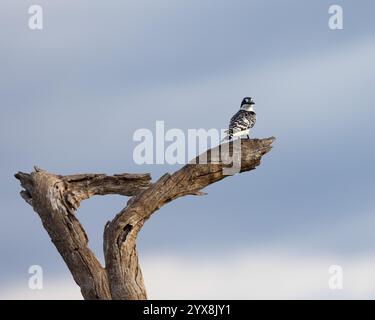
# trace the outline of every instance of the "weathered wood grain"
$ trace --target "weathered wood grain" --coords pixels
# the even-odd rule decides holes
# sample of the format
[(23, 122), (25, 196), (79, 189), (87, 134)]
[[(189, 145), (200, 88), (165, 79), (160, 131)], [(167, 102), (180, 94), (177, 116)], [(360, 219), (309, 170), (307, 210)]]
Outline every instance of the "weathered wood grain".
[[(68, 266), (85, 299), (147, 299), (146, 290), (144, 284), (136, 247), (137, 236), (145, 222), (156, 211), (169, 202), (186, 195), (204, 195), (202, 189), (229, 176), (224, 174), (223, 169), (231, 166), (227, 160), (237, 152), (229, 142), (207, 151), (204, 155), (208, 163), (191, 162), (172, 174), (166, 174), (152, 185), (150, 174), (124, 174), (109, 176), (102, 174), (55, 175), (37, 168), (31, 174), (19, 172), (15, 175), (20, 181), (23, 188), (21, 195), (26, 202), (31, 205), (41, 218), (42, 222), (52, 241)], [(126, 207), (110, 221), (105, 225), (103, 246), (105, 257), (105, 267), (103, 267), (88, 246), (88, 239), (85, 231), (75, 215), (81, 201), (89, 198), (94, 195), (106, 195), (117, 194), (131, 197)], [(260, 163), (262, 156), (271, 150), (274, 137), (263, 139), (242, 140), (239, 155), (241, 166), (239, 173), (255, 169)]]

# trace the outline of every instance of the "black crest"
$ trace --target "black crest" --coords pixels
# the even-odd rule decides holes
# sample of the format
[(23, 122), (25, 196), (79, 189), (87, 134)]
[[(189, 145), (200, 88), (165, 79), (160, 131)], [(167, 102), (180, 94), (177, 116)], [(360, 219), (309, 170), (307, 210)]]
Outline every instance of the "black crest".
[(242, 101), (241, 106), (246, 104), (250, 105), (254, 105), (255, 103), (251, 97), (245, 97)]

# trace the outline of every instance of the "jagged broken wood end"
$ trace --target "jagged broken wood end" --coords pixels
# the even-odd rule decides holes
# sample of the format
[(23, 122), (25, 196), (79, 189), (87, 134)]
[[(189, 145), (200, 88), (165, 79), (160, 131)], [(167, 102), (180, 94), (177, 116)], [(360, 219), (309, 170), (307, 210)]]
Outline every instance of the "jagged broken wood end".
[[(208, 163), (189, 163), (173, 174), (166, 174), (153, 184), (150, 174), (132, 174), (126, 173), (113, 175), (95, 174), (56, 175), (36, 167), (32, 173), (18, 172), (15, 176), (20, 182), (22, 187), (21, 196), (38, 213), (47, 232), (71, 272), (85, 299), (143, 299), (147, 298), (137, 254), (136, 243), (137, 236), (146, 220), (162, 206), (182, 196), (189, 195), (204, 195), (203, 188), (229, 176), (224, 171), (231, 165), (228, 161), (229, 157), (239, 156), (241, 165), (238, 173), (252, 170), (259, 166), (262, 156), (270, 151), (275, 138), (244, 140), (240, 141), (240, 153), (236, 155), (235, 142), (228, 142), (207, 151), (205, 155)], [(103, 247), (105, 259), (104, 267), (89, 248), (87, 235), (75, 213), (81, 202), (95, 195), (107, 195), (116, 194), (130, 197), (126, 207), (105, 225)]]

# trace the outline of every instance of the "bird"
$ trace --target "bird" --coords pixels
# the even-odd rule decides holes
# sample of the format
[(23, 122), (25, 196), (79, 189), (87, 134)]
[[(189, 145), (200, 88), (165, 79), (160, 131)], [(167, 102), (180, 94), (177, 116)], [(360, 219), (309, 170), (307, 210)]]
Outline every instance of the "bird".
[(226, 140), (231, 140), (235, 137), (240, 137), (247, 134), (247, 138), (250, 139), (249, 133), (251, 128), (253, 128), (256, 122), (256, 114), (254, 111), (253, 105), (255, 105), (255, 103), (251, 97), (245, 97), (241, 103), (240, 109), (231, 119), (229, 123), (229, 129), (225, 131), (227, 134)]

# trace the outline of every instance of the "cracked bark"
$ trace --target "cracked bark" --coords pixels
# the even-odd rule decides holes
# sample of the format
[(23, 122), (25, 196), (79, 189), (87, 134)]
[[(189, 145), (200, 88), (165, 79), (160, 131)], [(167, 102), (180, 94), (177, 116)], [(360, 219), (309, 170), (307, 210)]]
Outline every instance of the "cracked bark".
[[(155, 183), (151, 184), (151, 178), (149, 174), (122, 174), (111, 176), (100, 174), (57, 175), (37, 168), (31, 174), (20, 172), (15, 175), (24, 189), (21, 193), (22, 197), (38, 214), (53, 243), (69, 268), (85, 299), (121, 299), (130, 300), (147, 299), (142, 273), (139, 264), (136, 243), (137, 236), (145, 222), (156, 211), (169, 202), (186, 195), (205, 195), (201, 190), (207, 186), (221, 180), (227, 176), (223, 174), (223, 168), (232, 166), (225, 159), (233, 155), (233, 150), (222, 149), (225, 144), (207, 151), (204, 155), (208, 158), (206, 164), (189, 163), (173, 174), (165, 174)], [(105, 266), (102, 266), (88, 246), (88, 238), (84, 229), (75, 214), (81, 202), (95, 195), (117, 194), (130, 197), (126, 207), (105, 225), (103, 247), (105, 258)], [(246, 140), (241, 141), (241, 151), (239, 155), (241, 162), (240, 172), (250, 171), (256, 168), (260, 163), (262, 156), (271, 150), (274, 137), (269, 138)]]

